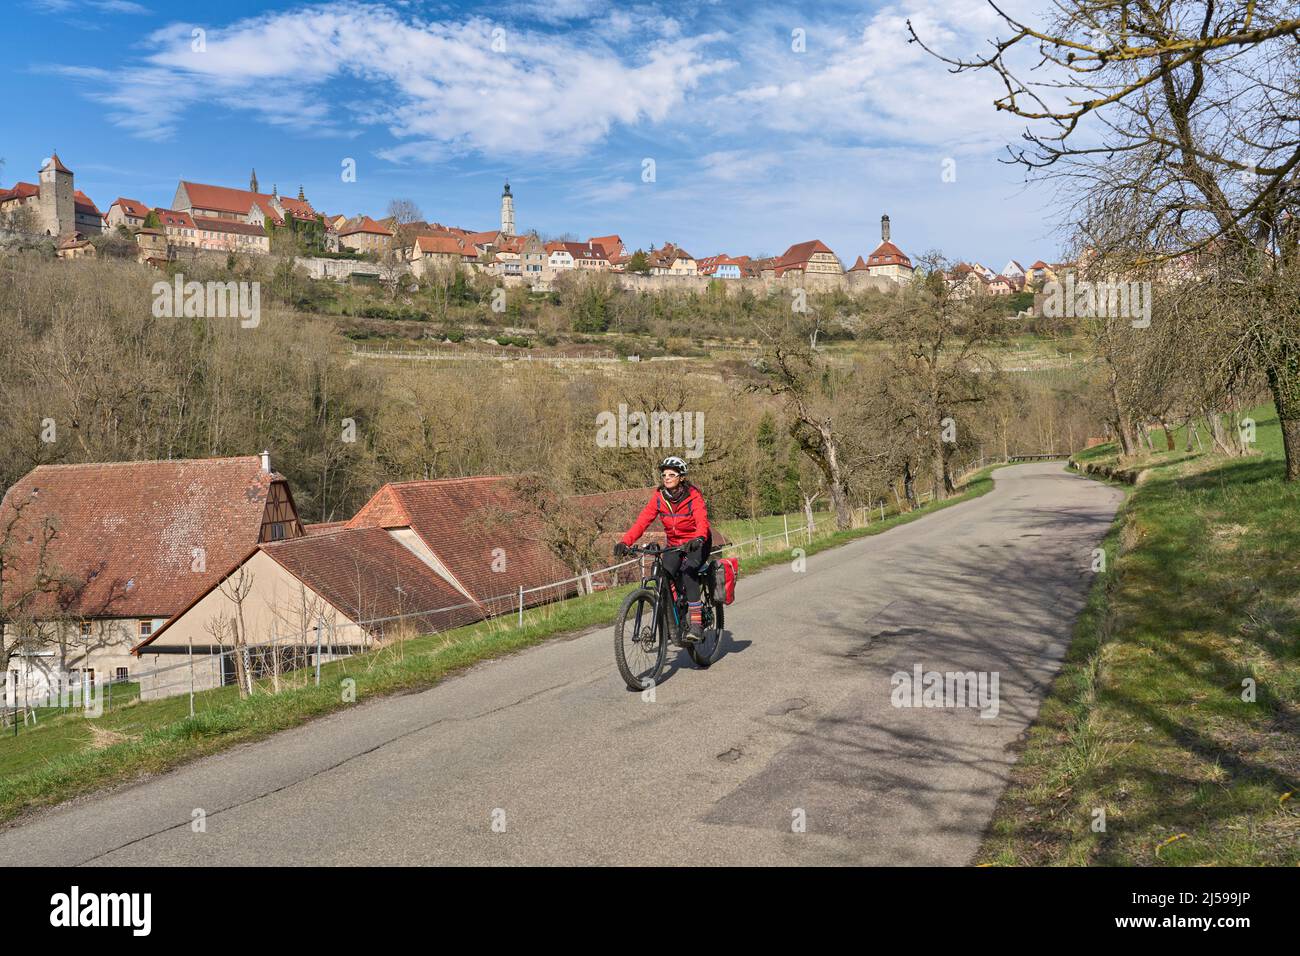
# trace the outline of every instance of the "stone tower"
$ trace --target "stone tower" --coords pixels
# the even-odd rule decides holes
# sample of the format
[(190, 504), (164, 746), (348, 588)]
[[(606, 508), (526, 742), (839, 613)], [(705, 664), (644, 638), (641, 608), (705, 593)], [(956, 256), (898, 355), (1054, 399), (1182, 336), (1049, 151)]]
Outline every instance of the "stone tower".
[(251, 172), (250, 184), (249, 188), (252, 193), (259, 193), (258, 185), (258, 181), (256, 176), (255, 167)]
[(881, 223), (881, 232), (882, 242), (890, 242), (890, 220), (888, 214), (882, 216)]
[(515, 229), (514, 202), (508, 182), (504, 186), (501, 202), (501, 231), (507, 235), (515, 235)]
[(76, 231), (73, 174), (58, 158), (57, 153), (53, 153), (39, 171), (39, 205), (42, 230), (48, 235), (56, 237)]

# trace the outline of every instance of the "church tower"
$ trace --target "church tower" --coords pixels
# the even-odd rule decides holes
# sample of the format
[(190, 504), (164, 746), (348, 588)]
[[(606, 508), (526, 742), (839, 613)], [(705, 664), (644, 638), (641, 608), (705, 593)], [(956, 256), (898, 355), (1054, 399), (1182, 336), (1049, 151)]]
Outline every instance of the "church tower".
[(39, 204), (42, 230), (48, 235), (55, 237), (76, 232), (74, 197), (73, 174), (59, 159), (54, 152), (39, 171)]
[(255, 168), (251, 172), (250, 184), (249, 188), (252, 193), (259, 193), (258, 182), (256, 175)]
[(515, 235), (515, 226), (514, 203), (508, 181), (504, 187), (501, 202), (501, 232), (509, 236)]

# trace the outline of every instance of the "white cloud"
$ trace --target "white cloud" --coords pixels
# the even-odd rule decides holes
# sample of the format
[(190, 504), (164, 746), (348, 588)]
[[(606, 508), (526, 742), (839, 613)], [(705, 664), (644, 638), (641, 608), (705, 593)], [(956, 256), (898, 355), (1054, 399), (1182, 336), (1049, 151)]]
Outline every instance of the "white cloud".
[(392, 159), (413, 159), (421, 154), (416, 145), (438, 144), (443, 152), (518, 155), (576, 154), (606, 136), (615, 125), (663, 122), (702, 79), (728, 68), (728, 61), (708, 58), (706, 49), (716, 36), (667, 37), (665, 28), (645, 36), (638, 48), (622, 53), (582, 30), (557, 35), (501, 26), (480, 16), (456, 23), (414, 20), (386, 6), (343, 4), (279, 12), (207, 30), (205, 50), (192, 49), (192, 25), (174, 24), (148, 38), (157, 49), (144, 63), (102, 75), (103, 89), (93, 95), (114, 107), (113, 120), (143, 137), (169, 139), (180, 118), (201, 105), (214, 104), (253, 111), (266, 121), (307, 129), (343, 131), (350, 125), (339, 106), (386, 125), (399, 144), (385, 152)]
[(752, 27), (740, 45), (751, 52), (741, 72), (751, 82), (732, 89), (715, 92), (706, 112), (719, 130), (730, 133), (757, 125), (780, 133), (840, 138), (855, 143), (894, 142), (935, 145), (946, 144), (954, 150), (983, 149), (1003, 143), (1017, 132), (1007, 118), (998, 116), (991, 105), (1002, 89), (994, 77), (981, 75), (953, 76), (942, 63), (909, 40), (906, 23), (909, 18), (927, 43), (963, 56), (985, 48), (986, 40), (1006, 27), (984, 0), (924, 0), (906, 5), (890, 4), (865, 17), (833, 19), (805, 24), (806, 52), (793, 52), (788, 33), (773, 37), (765, 20)]

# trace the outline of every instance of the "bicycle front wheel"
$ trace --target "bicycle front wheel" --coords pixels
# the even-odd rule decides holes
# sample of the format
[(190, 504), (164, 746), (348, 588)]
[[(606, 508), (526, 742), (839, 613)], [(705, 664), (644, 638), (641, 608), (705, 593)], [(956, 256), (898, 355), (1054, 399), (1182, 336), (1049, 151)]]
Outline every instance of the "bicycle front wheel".
[(666, 628), (655, 612), (658, 602), (657, 595), (646, 588), (631, 593), (625, 600), (620, 610), (615, 629), (615, 656), (619, 671), (629, 689), (639, 691), (655, 685), (665, 665), (667, 652)]
[(690, 656), (696, 665), (702, 669), (708, 668), (718, 657), (723, 639), (724, 621), (723, 602), (710, 600), (712, 611), (712, 626), (705, 630), (702, 640), (689, 644), (689, 650)]

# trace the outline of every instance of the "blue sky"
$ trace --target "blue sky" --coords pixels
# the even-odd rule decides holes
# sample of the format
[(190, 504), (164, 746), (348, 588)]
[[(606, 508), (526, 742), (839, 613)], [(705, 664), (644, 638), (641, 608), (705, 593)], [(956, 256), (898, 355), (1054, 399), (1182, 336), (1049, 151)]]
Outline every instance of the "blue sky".
[[(429, 220), (479, 229), (496, 227), (502, 181), (511, 181), (519, 228), (584, 237), (618, 232), (631, 247), (676, 241), (695, 255), (777, 253), (795, 242), (820, 237), (848, 264), (878, 244), (880, 214), (890, 214), (895, 241), (913, 256), (932, 249), (999, 268), (1008, 260), (1056, 259), (1059, 245), (1050, 193), (998, 159), (1022, 129), (990, 106), (997, 92), (985, 78), (952, 75), (906, 40), (906, 18), (947, 51), (970, 54), (1001, 26), (982, 0), (898, 0), (894, 2), (790, 4), (638, 4), (630, 11), (586, 0), (465, 4), (407, 2), (274, 4), (244, 1), (205, 4), (148, 0), (13, 0), (0, 43), (6, 116), (0, 132), (1, 182), (32, 181), (43, 157), (56, 147), (83, 189), (105, 210), (117, 195), (169, 206), (179, 179), (244, 187), (254, 166), (262, 187), (296, 195), (300, 184), (320, 212), (382, 216), (392, 198), (413, 198)], [(343, 162), (356, 160), (356, 182), (342, 181)], [(946, 159), (956, 181), (943, 181)]]

